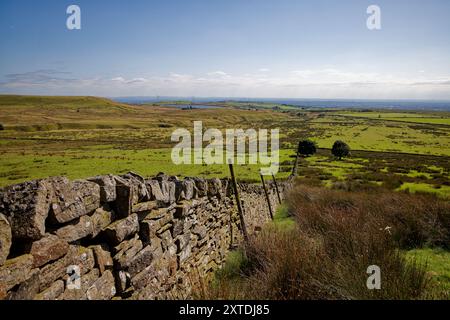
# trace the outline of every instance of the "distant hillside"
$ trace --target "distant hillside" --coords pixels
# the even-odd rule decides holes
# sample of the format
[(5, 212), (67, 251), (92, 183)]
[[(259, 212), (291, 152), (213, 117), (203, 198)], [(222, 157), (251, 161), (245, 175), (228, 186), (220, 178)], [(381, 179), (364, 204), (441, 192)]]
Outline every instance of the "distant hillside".
[(139, 122), (145, 112), (142, 108), (119, 103), (105, 98), (82, 96), (32, 96), (10, 95), (0, 95), (0, 122), (7, 130), (30, 131), (43, 131), (67, 129), (81, 129), (111, 127), (120, 127), (126, 125), (123, 120), (128, 118), (129, 122)]
[(133, 110), (130, 106), (104, 98), (85, 96), (38, 96), (16, 95), (0, 95), (0, 108), (9, 107), (24, 108), (22, 107), (45, 108), (74, 109), (85, 108), (90, 108), (95, 109), (102, 108), (128, 110)]

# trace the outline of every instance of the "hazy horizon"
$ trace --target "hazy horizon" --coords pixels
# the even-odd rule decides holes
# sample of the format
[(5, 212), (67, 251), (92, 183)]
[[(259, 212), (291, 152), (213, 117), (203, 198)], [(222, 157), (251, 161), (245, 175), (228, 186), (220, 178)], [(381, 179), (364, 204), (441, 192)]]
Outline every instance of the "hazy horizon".
[[(198, 97), (246, 97), (264, 99), (319, 99), (450, 100), (450, 42), (448, 38), (450, 2), (443, 0), (422, 1), (354, 0), (340, 1), (320, 0), (312, 2), (293, 0), (208, 1), (204, 0), (180, 1), (135, 1), (131, 3), (115, 0), (106, 2), (81, 0), (76, 2), (81, 11), (81, 30), (70, 30), (66, 27), (68, 1), (5, 0), (0, 3), (0, 36), (3, 40), (0, 55), (0, 93), (46, 95), (85, 95), (109, 97), (151, 96)], [(381, 10), (381, 30), (369, 30), (366, 25), (368, 5), (377, 4)]]

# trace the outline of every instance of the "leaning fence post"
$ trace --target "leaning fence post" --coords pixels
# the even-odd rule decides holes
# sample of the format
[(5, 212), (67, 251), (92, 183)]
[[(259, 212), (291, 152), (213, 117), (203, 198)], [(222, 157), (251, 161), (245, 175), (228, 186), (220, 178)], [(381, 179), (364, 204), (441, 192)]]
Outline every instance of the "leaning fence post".
[(246, 241), (248, 241), (248, 235), (247, 230), (245, 224), (243, 212), (242, 205), (240, 198), (236, 180), (233, 167), (233, 165), (230, 161), (229, 166), (234, 192), (239, 214), (240, 221), (245, 242)]
[(298, 151), (295, 158), (295, 162), (293, 167), (292, 170), (291, 176), (296, 177), (298, 174), (298, 166), (299, 158), (299, 154)]
[(261, 179), (263, 186), (263, 187), (267, 201), (270, 215), (270, 216), (273, 221), (273, 214), (271, 205), (269, 196), (262, 173), (260, 173)]
[(273, 173), (272, 175), (273, 181), (274, 183), (278, 198), (279, 202), (280, 205), (282, 202), (278, 187), (276, 179)]

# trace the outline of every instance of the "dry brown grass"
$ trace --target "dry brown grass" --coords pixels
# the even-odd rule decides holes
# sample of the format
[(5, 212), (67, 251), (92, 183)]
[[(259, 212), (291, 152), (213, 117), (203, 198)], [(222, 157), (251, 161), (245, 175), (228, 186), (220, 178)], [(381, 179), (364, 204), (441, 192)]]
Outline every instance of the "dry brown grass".
[[(301, 186), (297, 186), (291, 193), (289, 200), (290, 211), (295, 217), (297, 224), (296, 228), (286, 231), (281, 231), (274, 227), (269, 227), (245, 247), (246, 261), (239, 277), (218, 277), (206, 294), (207, 298), (250, 299), (431, 299), (449, 298), (439, 291), (426, 271), (426, 267), (404, 258), (401, 249), (426, 245), (448, 245), (450, 237), (450, 204), (428, 196), (383, 192), (377, 194), (365, 192), (348, 192)], [(378, 265), (381, 269), (381, 290), (368, 290), (366, 284), (368, 276), (366, 272), (369, 265)]]

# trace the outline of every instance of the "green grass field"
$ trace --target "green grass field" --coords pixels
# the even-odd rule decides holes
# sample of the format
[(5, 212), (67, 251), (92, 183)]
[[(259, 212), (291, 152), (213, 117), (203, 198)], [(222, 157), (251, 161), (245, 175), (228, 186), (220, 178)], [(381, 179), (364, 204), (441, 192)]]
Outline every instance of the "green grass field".
[(384, 120), (401, 122), (420, 123), (427, 124), (450, 125), (450, 114), (447, 112), (423, 112), (419, 113), (413, 112), (395, 112), (377, 111), (373, 111), (369, 112), (365, 111), (366, 112), (352, 112), (340, 113), (340, 115), (347, 117), (359, 117), (372, 119), (376, 119), (382, 121)]
[[(0, 133), (0, 187), (32, 179), (60, 175), (65, 175), (73, 179), (108, 173), (122, 174), (132, 170), (147, 177), (162, 172), (182, 176), (228, 177), (227, 165), (173, 165), (170, 154), (174, 143), (170, 141), (171, 132), (177, 128), (185, 128), (192, 131), (193, 120), (202, 120), (204, 128), (217, 128), (221, 130), (228, 128), (280, 128), (281, 147), (279, 180), (287, 177), (292, 170), (294, 149), (299, 139), (310, 138), (316, 142), (321, 149), (317, 155), (300, 161), (299, 174), (307, 181), (333, 187), (337, 182), (344, 183), (358, 181), (364, 184), (414, 192), (431, 192), (443, 197), (449, 196), (450, 174), (450, 126), (432, 124), (434, 120), (448, 120), (448, 113), (428, 113), (377, 111), (371, 112), (307, 110), (285, 106), (272, 110), (275, 104), (251, 103), (252, 109), (246, 103), (228, 102), (218, 103), (222, 108), (210, 109), (182, 110), (162, 105), (134, 106), (117, 103), (107, 99), (91, 97), (62, 97), (0, 96), (0, 123), (4, 128)], [(349, 158), (337, 162), (331, 155), (329, 149), (337, 138), (346, 141), (353, 150)], [(241, 165), (236, 168), (239, 180), (259, 182), (259, 167), (255, 165)], [(423, 123), (416, 123), (419, 118)]]

